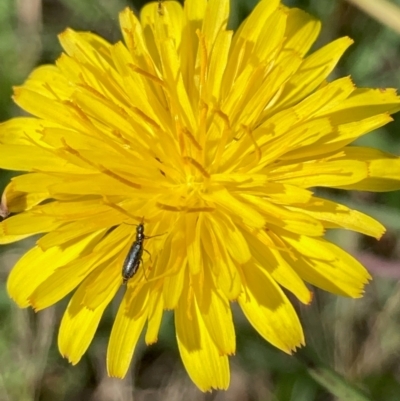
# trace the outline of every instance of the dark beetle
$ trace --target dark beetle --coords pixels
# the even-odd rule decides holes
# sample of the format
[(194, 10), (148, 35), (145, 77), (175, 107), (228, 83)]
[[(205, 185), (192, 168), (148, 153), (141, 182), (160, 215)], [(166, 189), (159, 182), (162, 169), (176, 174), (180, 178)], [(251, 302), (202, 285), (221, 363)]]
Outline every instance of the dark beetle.
[(149, 254), (151, 261), (151, 255), (143, 246), (144, 240), (164, 235), (167, 233), (150, 236), (145, 236), (144, 233), (144, 223), (143, 225), (144, 217), (141, 223), (137, 225), (136, 230), (136, 238), (131, 247), (128, 253), (124, 262), (122, 270), (123, 284), (126, 284), (128, 280), (132, 278), (136, 273), (143, 262), (142, 257), (144, 251)]
[(143, 263), (142, 257), (144, 249), (143, 247), (144, 239), (147, 238), (144, 234), (144, 227), (143, 222), (137, 226), (136, 231), (136, 238), (131, 247), (124, 262), (122, 270), (123, 283), (126, 284), (127, 281), (134, 276), (139, 268), (141, 262)]

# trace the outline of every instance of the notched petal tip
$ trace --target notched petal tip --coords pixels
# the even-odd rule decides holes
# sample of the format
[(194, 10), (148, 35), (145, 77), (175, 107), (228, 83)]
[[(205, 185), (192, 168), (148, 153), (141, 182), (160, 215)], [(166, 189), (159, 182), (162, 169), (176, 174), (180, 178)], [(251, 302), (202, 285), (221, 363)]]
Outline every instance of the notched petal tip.
[(21, 93), (23, 89), (24, 88), (20, 85), (18, 86), (14, 86), (12, 87), (13, 93), (12, 98), (15, 102), (17, 100)]

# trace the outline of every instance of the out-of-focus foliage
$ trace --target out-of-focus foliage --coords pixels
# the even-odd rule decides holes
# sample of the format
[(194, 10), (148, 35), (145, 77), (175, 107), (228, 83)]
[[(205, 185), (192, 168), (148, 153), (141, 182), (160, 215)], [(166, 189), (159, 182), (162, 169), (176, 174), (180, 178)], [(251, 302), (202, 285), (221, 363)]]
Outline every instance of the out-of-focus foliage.
[[(397, 283), (400, 276), (400, 253), (399, 240), (400, 226), (400, 193), (379, 194), (331, 192), (329, 196), (378, 218), (387, 226), (388, 232), (380, 242), (368, 240), (353, 233), (338, 231), (330, 234), (330, 238), (355, 255), (369, 268), (375, 278), (362, 300), (349, 300), (316, 291), (312, 305), (298, 308), (306, 332), (307, 348), (292, 358), (267, 345), (248, 324), (240, 313), (236, 311), (238, 355), (232, 359), (232, 377), (230, 390), (225, 393), (202, 394), (193, 386), (183, 369), (175, 345), (172, 314), (164, 319), (159, 342), (151, 347), (145, 347), (143, 341), (137, 351), (131, 374), (123, 381), (108, 378), (105, 369), (105, 353), (112, 320), (116, 312), (118, 300), (107, 311), (95, 341), (79, 365), (73, 367), (59, 355), (57, 348), (57, 326), (66, 303), (37, 314), (17, 309), (8, 298), (4, 285), (8, 272), (21, 254), (33, 244), (33, 239), (0, 249), (0, 351), (0, 400), (20, 401), (97, 400), (204, 400), (255, 401), (268, 400), (291, 401), (332, 401), (336, 399), (315, 380), (315, 369), (332, 368), (346, 381), (363, 390), (371, 400), (399, 401), (400, 395), (400, 287)], [(121, 0), (1, 0), (0, 5), (0, 121), (21, 114), (11, 101), (12, 86), (21, 83), (36, 65), (53, 62), (61, 51), (56, 35), (67, 27), (96, 32), (111, 41), (119, 41), (118, 12), (128, 5), (138, 10), (144, 2)], [(343, 0), (286, 0), (285, 5), (303, 8), (323, 21), (323, 29), (316, 48), (340, 36), (351, 36), (355, 42), (334, 72), (335, 76), (351, 75), (357, 86), (400, 87), (400, 36)], [(394, 122), (365, 137), (362, 143), (400, 154), (400, 115)], [(236, 27), (255, 5), (257, 0), (232, 0), (231, 27)], [(0, 171), (0, 189), (4, 188), (12, 174)], [(353, 394), (342, 400), (357, 400)]]

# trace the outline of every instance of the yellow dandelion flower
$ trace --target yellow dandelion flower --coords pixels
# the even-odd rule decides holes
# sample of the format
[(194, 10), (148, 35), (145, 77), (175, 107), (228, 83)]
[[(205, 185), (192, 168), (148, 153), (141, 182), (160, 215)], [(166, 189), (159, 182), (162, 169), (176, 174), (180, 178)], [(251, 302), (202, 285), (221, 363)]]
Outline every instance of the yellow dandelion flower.
[[(327, 229), (344, 228), (379, 238), (385, 228), (375, 220), (346, 206), (315, 196), (311, 188), (318, 187), (380, 191), (400, 189), (400, 159), (376, 149), (349, 146), (356, 138), (391, 121), (390, 113), (400, 110), (400, 100), (394, 90), (357, 89), (348, 76), (328, 83), (326, 79), (352, 41), (345, 36), (309, 55), (309, 50), (318, 35), (321, 23), (302, 11), (282, 6), (278, 0), (262, 0), (236, 33), (228, 30), (229, 0), (188, 0), (183, 7), (175, 1), (145, 5), (139, 19), (127, 8), (119, 16), (124, 43), (111, 44), (96, 35), (67, 29), (59, 38), (65, 51), (54, 65), (36, 68), (24, 85), (15, 89), (14, 101), (34, 117), (14, 118), (0, 126), (0, 168), (28, 172), (13, 179), (4, 195), (11, 215), (0, 224), (1, 243), (13, 242), (35, 234), (44, 233), (33, 248), (22, 257), (11, 272), (7, 286), (9, 294), (19, 306), (43, 310), (74, 291), (61, 323), (58, 342), (61, 353), (75, 365), (90, 345), (104, 310), (126, 280), (126, 290), (114, 323), (108, 347), (107, 364), (110, 376), (125, 377), (138, 339), (146, 324), (145, 343), (156, 343), (164, 309), (174, 310), (177, 343), (184, 364), (192, 380), (203, 390), (228, 388), (229, 380), (228, 356), (235, 353), (235, 334), (229, 302), (236, 300), (251, 324), (270, 343), (289, 354), (304, 343), (301, 324), (283, 288), (307, 305), (312, 297), (306, 282), (336, 294), (359, 298), (370, 275), (354, 258), (322, 237)], [(125, 267), (125, 279), (120, 273), (128, 254), (131, 264)]]

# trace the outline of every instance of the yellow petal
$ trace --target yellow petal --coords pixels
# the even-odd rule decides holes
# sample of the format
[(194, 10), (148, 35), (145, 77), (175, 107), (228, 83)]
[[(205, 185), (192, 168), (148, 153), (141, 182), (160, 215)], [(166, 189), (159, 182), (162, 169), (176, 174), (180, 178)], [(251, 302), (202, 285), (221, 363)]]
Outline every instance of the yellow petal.
[[(164, 273), (168, 276), (163, 279), (163, 292), (164, 304), (166, 309), (175, 309), (182, 292), (184, 283), (184, 276), (187, 265), (187, 259), (186, 250), (181, 244), (185, 242), (183, 237), (184, 229), (182, 219), (176, 223), (177, 230), (170, 236), (167, 239), (157, 267), (161, 265), (162, 272), (155, 271), (155, 278), (162, 275)], [(168, 265), (168, 269), (164, 268)]]
[(221, 189), (217, 188), (219, 189), (215, 191), (210, 195), (205, 195), (204, 198), (213, 202), (217, 203), (221, 206), (221, 210), (227, 211), (227, 214), (236, 216), (246, 224), (251, 226), (260, 228), (264, 226), (265, 222), (265, 218), (258, 212), (253, 208), (238, 200), (238, 199), (225, 189)]
[(107, 353), (107, 368), (109, 376), (121, 378), (125, 376), (130, 364), (137, 342), (142, 331), (147, 318), (147, 313), (142, 313), (135, 318), (132, 317), (137, 315), (137, 311), (145, 307), (148, 298), (143, 298), (143, 302), (128, 303), (126, 295), (123, 298), (116, 317), (111, 333)]
[[(208, 391), (212, 389), (225, 389), (228, 387), (230, 378), (228, 360), (227, 356), (221, 354), (209, 335), (197, 306), (194, 300), (189, 301), (189, 296), (187, 290), (182, 296), (178, 306), (175, 310), (175, 323), (178, 346), (183, 363), (191, 378), (202, 391)], [(186, 278), (186, 289), (188, 283)]]
[(285, 34), (286, 40), (284, 47), (285, 51), (287, 49), (294, 50), (302, 56), (304, 56), (318, 37), (321, 27), (321, 23), (316, 19), (302, 10), (295, 8), (284, 9), (288, 14)]
[(228, 300), (236, 300), (241, 291), (241, 282), (239, 273), (235, 264), (228, 252), (225, 245), (225, 241), (223, 237), (217, 237), (214, 232), (214, 230), (205, 230), (202, 239), (202, 244), (206, 255), (203, 255), (204, 267), (203, 266), (204, 271), (211, 271), (216, 278), (218, 285)]
[(201, 315), (206, 328), (210, 336), (222, 355), (231, 355), (235, 353), (235, 332), (230, 305), (224, 294), (211, 284), (211, 277), (207, 277), (205, 280), (205, 284), (208, 288), (209, 292), (209, 296), (203, 298), (202, 302), (198, 302), (199, 312)]
[(186, 236), (185, 234), (187, 251), (188, 264), (191, 274), (195, 275), (199, 273), (201, 268), (203, 264), (202, 260), (201, 243), (201, 237), (203, 229), (203, 213), (197, 214), (192, 213), (186, 215)]
[(206, 44), (208, 49), (212, 49), (218, 35), (220, 31), (224, 31), (227, 27), (229, 16), (229, 10), (230, 4), (229, 0), (209, 0), (207, 3), (207, 7), (203, 22), (202, 32), (205, 36)]
[[(382, 236), (385, 231), (384, 226), (374, 219), (356, 210), (353, 210), (345, 206), (338, 203), (329, 201), (318, 197), (314, 197), (308, 204), (302, 206), (299, 210), (310, 215), (319, 220), (324, 222), (324, 227), (335, 228), (344, 228), (355, 231), (378, 238)], [(296, 210), (298, 208), (292, 208)]]
[(58, 127), (58, 124), (35, 118), (25, 117), (20, 117), (18, 118), (14, 118), (0, 124), (0, 143), (8, 145), (19, 145), (32, 146), (30, 139), (34, 140), (37, 144), (41, 142), (41, 132), (47, 127)]
[(160, 329), (163, 312), (164, 303), (163, 302), (162, 291), (158, 290), (153, 290), (150, 296), (149, 315), (147, 329), (145, 339), (146, 344), (149, 345), (157, 342), (158, 338), (159, 329)]
[[(34, 290), (29, 299), (31, 306), (37, 311), (41, 310), (54, 304), (65, 297), (70, 292), (78, 286), (97, 266), (99, 257), (93, 254), (89, 254), (67, 264), (59, 267), (45, 280)], [(103, 232), (91, 234), (90, 238), (95, 242), (99, 240), (103, 234)]]
[(288, 107), (303, 99), (306, 95), (310, 93), (320, 85), (334, 68), (344, 52), (353, 42), (350, 38), (345, 37), (332, 42), (320, 49), (316, 51), (306, 58), (298, 71), (287, 83), (278, 104), (280, 109), (283, 107)]
[(93, 66), (98, 70), (108, 72), (107, 70), (112, 63), (109, 50), (110, 50), (111, 44), (99, 36), (90, 32), (76, 32), (71, 29), (66, 29), (63, 33), (59, 35), (59, 39), (62, 46), (68, 55), (75, 58), (83, 64), (89, 64)]
[[(382, 113), (396, 113), (400, 108), (400, 98), (397, 94), (395, 89), (381, 89), (359, 88), (355, 88), (351, 95), (344, 101), (336, 104), (335, 107), (329, 110), (330, 118), (334, 118), (342, 124), (353, 121), (358, 121)], [(323, 111), (318, 113), (318, 115), (325, 115)]]
[[(361, 181), (353, 184), (340, 186), (341, 188), (371, 191), (381, 192), (384, 191), (391, 191), (400, 189), (400, 158), (377, 149), (356, 147), (347, 147), (342, 152), (342, 160), (345, 161), (350, 158), (356, 160), (362, 160), (366, 161), (368, 168), (368, 177)], [(347, 161), (348, 163), (352, 161)]]
[(298, 213), (292, 211), (288, 208), (267, 201), (259, 197), (243, 194), (242, 198), (255, 206), (258, 210), (263, 212), (263, 214), (268, 216), (267, 221), (267, 226), (275, 225), (283, 228), (286, 230), (302, 234), (314, 236), (321, 236), (324, 232), (324, 227), (319, 221), (313, 218), (309, 218), (309, 216), (301, 212), (300, 208)]
[(29, 304), (29, 300), (32, 294), (38, 286), (51, 276), (58, 267), (63, 266), (77, 259), (86, 248), (91, 244), (93, 237), (89, 236), (70, 242), (68, 246), (61, 248), (56, 247), (43, 251), (37, 246), (28, 251), (17, 263), (12, 270), (8, 278), (7, 285), (7, 290), (11, 298), (21, 307), (27, 307)]
[(259, 268), (257, 264), (250, 262), (244, 266), (242, 270), (245, 282), (244, 284), (245, 290), (239, 297), (239, 304), (247, 318), (253, 326), (265, 339), (278, 348), (290, 354), (295, 348), (304, 344), (304, 337), (300, 322), (293, 307), (281, 289), (266, 271)]
[(364, 286), (371, 278), (366, 269), (354, 258), (337, 246), (322, 239), (302, 236), (298, 237), (290, 237), (281, 235), (296, 252), (296, 260), (291, 262), (292, 267), (304, 280), (325, 290), (336, 294), (355, 298), (362, 297)]
[[(82, 169), (69, 163), (58, 156), (50, 150), (46, 150), (39, 147), (20, 145), (0, 145), (0, 156), (2, 163), (2, 168), (4, 169), (20, 171), (40, 171), (63, 172), (68, 171), (71, 173), (78, 173), (82, 172)], [(18, 154), (18, 158), (14, 156)]]
[[(317, 186), (326, 187), (336, 187), (348, 185), (359, 182), (368, 176), (368, 163), (357, 160), (334, 160), (329, 162), (321, 161), (308, 162), (302, 163), (290, 164), (275, 168), (271, 168), (270, 177), (276, 181), (293, 185), (297, 185), (304, 188), (308, 188)], [(318, 170), (318, 174), (314, 173)]]
[(22, 212), (26, 210), (27, 211), (31, 209), (48, 198), (48, 192), (29, 193), (17, 191), (16, 192), (14, 183), (10, 183), (6, 188), (3, 193), (2, 197), (6, 200), (6, 204), (8, 209), (10, 213), (18, 213)]
[(102, 315), (105, 309), (115, 294), (111, 291), (104, 299), (102, 303), (95, 309), (91, 310), (82, 305), (81, 301), (85, 291), (85, 285), (83, 283), (72, 298), (65, 312), (60, 326), (58, 338), (58, 346), (61, 354), (69, 360), (73, 365), (77, 364), (89, 346), (96, 332)]
[(239, 263), (245, 263), (252, 257), (246, 241), (239, 226), (232, 221), (230, 217), (221, 213), (218, 218), (214, 218), (211, 216), (206, 220), (207, 226), (210, 231), (213, 230), (218, 238), (219, 237), (220, 242), (224, 244), (227, 250), (234, 260), (235, 260)]
[(246, 238), (249, 243), (253, 257), (257, 261), (260, 268), (266, 271), (270, 274), (272, 279), (277, 281), (282, 286), (290, 291), (302, 302), (306, 304), (310, 303), (312, 298), (312, 294), (303, 281), (285, 260), (281, 255), (279, 251), (268, 246), (267, 241), (268, 241), (266, 232), (262, 232), (257, 233), (257, 239), (247, 233)]
[(10, 217), (0, 223), (0, 243), (5, 244), (40, 233), (47, 232), (57, 229), (62, 223), (58, 222), (53, 216), (44, 216), (36, 215), (30, 211), (13, 216)]

